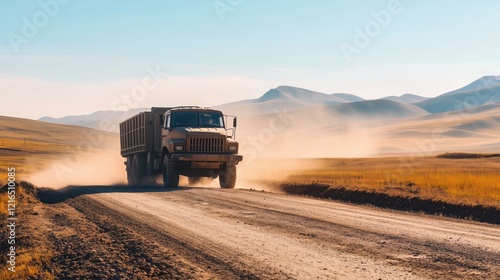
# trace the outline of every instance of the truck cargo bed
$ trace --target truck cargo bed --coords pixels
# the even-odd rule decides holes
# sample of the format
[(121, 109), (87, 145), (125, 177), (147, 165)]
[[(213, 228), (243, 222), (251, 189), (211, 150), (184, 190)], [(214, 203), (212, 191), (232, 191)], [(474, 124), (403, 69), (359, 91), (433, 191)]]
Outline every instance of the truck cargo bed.
[(154, 114), (151, 112), (142, 112), (128, 119), (120, 124), (120, 135), (121, 151), (121, 155), (125, 157), (126, 156), (140, 152), (146, 152), (152, 149), (153, 143), (153, 135), (154, 125), (153, 127)]

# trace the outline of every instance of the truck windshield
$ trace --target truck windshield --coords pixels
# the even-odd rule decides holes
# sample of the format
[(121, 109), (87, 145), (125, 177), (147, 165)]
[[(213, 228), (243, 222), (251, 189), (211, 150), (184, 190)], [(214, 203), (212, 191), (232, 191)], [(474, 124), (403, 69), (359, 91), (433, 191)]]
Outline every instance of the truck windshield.
[(221, 114), (216, 112), (199, 112), (188, 111), (184, 112), (176, 112), (172, 113), (172, 119), (171, 123), (173, 128), (178, 127), (206, 127), (223, 128), (224, 126), (223, 118)]

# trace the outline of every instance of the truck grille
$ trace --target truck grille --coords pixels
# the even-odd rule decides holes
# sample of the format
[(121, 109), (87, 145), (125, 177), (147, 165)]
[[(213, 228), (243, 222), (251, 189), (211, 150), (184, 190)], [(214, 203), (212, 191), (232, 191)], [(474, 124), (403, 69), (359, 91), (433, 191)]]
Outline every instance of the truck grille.
[(200, 152), (204, 153), (219, 152), (224, 152), (224, 143), (225, 139), (221, 138), (191, 138), (190, 137), (188, 146), (189, 148), (188, 152)]

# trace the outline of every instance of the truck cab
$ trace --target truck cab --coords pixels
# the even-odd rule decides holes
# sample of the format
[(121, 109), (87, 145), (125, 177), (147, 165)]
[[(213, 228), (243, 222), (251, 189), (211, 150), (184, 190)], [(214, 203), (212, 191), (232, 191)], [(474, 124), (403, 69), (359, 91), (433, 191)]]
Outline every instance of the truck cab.
[(206, 108), (194, 107), (177, 107), (165, 112), (162, 133), (163, 177), (165, 186), (177, 186), (179, 175), (188, 176), (193, 182), (199, 177), (218, 177), (222, 188), (234, 188), (236, 180), (236, 165), (242, 160), (242, 156), (238, 154), (238, 143), (234, 140), (236, 121), (233, 121), (233, 126), (229, 135), (225, 125), (230, 116), (224, 116), (221, 111)]

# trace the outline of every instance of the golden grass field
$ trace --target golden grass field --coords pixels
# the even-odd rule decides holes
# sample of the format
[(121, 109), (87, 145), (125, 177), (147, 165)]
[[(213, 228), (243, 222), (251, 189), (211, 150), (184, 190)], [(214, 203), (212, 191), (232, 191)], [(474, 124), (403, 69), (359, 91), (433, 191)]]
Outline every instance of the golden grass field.
[(266, 162), (258, 163), (246, 168), (246, 173), (259, 174), (259, 181), (283, 184), (326, 184), (333, 188), (342, 187), (351, 190), (361, 190), (379, 192), (391, 195), (397, 195), (442, 201), (454, 204), (493, 206), (500, 209), (500, 157), (482, 158), (454, 159), (431, 157), (419, 157), (415, 158), (403, 157), (380, 158), (311, 159), (299, 160), (267, 160)]
[(2, 167), (0, 167), (0, 172), (5, 175), (7, 167), (15, 167), (18, 174), (29, 175), (42, 170), (52, 162), (63, 156), (64, 152), (66, 148), (71, 148), (72, 146), (68, 144), (60, 144), (35, 141), (31, 140), (26, 142), (22, 139), (18, 139), (0, 138), (0, 155), (2, 163)]

